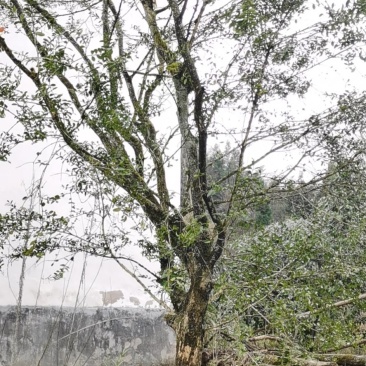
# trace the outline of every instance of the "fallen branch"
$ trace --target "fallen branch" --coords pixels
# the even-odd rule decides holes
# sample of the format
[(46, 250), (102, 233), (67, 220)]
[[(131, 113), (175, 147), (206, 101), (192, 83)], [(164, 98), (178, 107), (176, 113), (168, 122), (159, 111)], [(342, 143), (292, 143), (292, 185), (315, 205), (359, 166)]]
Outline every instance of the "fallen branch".
[(332, 362), (338, 364), (336, 365), (349, 366), (366, 366), (366, 356), (362, 355), (344, 354), (326, 354), (322, 355), (316, 355), (316, 357), (325, 362)]
[(291, 365), (292, 366), (338, 366), (338, 365), (335, 361), (329, 360), (331, 361), (327, 361), (308, 359), (304, 359), (292, 358), (286, 362), (285, 363), (284, 357), (282, 357), (268, 354), (263, 357), (262, 361), (266, 364), (277, 365), (282, 365), (286, 363)]
[(276, 336), (266, 335), (262, 335), (260, 336), (252, 337), (247, 340), (253, 342), (254, 342), (266, 340), (269, 340), (283, 342), (284, 340), (283, 338)]
[(324, 351), (324, 353), (330, 353), (342, 350), (348, 348), (353, 348), (360, 345), (366, 344), (366, 339), (364, 339), (350, 343), (345, 344), (342, 346)]
[(311, 315), (317, 314), (330, 308), (339, 307), (345, 306), (350, 304), (358, 300), (361, 300), (366, 299), (366, 293), (363, 293), (357, 297), (345, 300), (339, 301), (335, 303), (326, 305), (325, 307), (318, 309), (314, 311), (309, 311), (302, 313), (298, 315), (298, 318), (305, 318)]

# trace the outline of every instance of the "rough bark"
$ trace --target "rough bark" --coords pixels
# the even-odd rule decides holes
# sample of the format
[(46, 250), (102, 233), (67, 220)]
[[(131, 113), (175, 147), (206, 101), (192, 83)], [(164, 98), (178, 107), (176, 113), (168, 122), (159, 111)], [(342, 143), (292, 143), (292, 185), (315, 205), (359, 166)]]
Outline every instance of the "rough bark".
[(207, 309), (209, 297), (212, 287), (209, 271), (198, 269), (196, 272), (197, 277), (192, 280), (191, 286), (186, 297), (184, 305), (181, 311), (175, 317), (173, 326), (176, 332), (177, 339), (176, 352), (176, 366), (200, 366), (202, 362), (202, 356), (204, 329), (204, 320)]

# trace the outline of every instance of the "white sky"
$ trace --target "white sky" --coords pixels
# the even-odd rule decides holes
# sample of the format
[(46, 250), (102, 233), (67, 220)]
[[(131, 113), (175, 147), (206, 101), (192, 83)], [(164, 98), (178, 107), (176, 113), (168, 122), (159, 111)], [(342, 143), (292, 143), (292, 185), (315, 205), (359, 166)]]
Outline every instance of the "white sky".
[[(52, 258), (48, 257), (44, 260), (38, 261), (28, 258), (24, 291), (23, 303), (27, 305), (55, 305), (74, 306), (78, 291), (80, 291), (78, 302), (85, 296), (84, 306), (102, 306), (102, 299), (99, 291), (122, 290), (125, 299), (115, 305), (133, 305), (129, 299), (131, 295), (140, 298), (142, 306), (150, 299), (129, 275), (125, 273), (114, 262), (97, 258), (87, 257), (85, 272), (82, 276), (84, 261), (84, 254), (79, 254), (76, 258), (73, 266), (63, 279), (56, 281), (52, 281), (48, 279), (55, 269), (50, 266)], [(334, 60), (323, 65), (310, 72), (313, 84), (308, 95), (302, 101), (294, 97), (294, 105), (290, 106), (298, 111), (299, 119), (310, 114), (310, 109), (315, 113), (324, 109), (324, 93), (336, 93), (341, 94), (348, 89), (362, 90), (365, 83), (365, 66), (363, 60), (356, 61), (356, 71), (352, 72), (342, 65), (342, 61)], [(31, 185), (33, 177), (38, 177), (40, 173), (39, 168), (33, 165), (36, 154), (40, 149), (40, 145), (24, 144), (15, 149), (11, 157), (11, 164), (4, 162), (0, 162), (0, 171), (3, 178), (0, 190), (0, 210), (4, 211), (6, 202), (12, 200), (19, 204), (27, 189)], [(18, 285), (21, 263), (8, 263), (0, 277), (0, 305), (15, 304), (18, 290)], [(265, 171), (276, 171), (292, 164), (300, 156), (298, 151), (275, 153), (263, 163)], [(45, 181), (45, 192), (50, 194), (58, 191), (59, 187), (67, 181), (67, 176), (60, 174), (64, 169), (59, 162), (53, 162), (47, 173)], [(179, 167), (179, 161), (175, 161), (172, 167), (167, 168), (168, 185), (171, 191), (176, 193), (177, 203), (180, 182)], [(28, 49), (23, 38), (10, 27), (3, 36), (11, 46), (20, 50)], [(218, 116), (222, 124), (240, 123), (245, 124), (244, 117), (240, 113), (231, 111), (230, 114), (224, 113)], [(159, 120), (159, 129), (162, 131), (175, 127), (170, 125), (170, 121), (176, 121), (174, 108), (167, 110)], [(267, 147), (265, 142), (256, 146), (248, 157), (248, 162), (262, 152)], [(312, 163), (308, 161), (306, 167), (309, 175), (320, 169), (320, 163)], [(5, 120), (1, 120), (1, 129), (7, 129), (12, 123), (12, 119), (8, 116)], [(129, 254), (141, 260), (138, 250), (130, 247)], [(224, 143), (227, 139), (219, 137), (211, 142), (212, 146), (216, 143)], [(7, 62), (4, 53), (0, 53), (0, 63)], [(309, 16), (301, 26), (314, 21), (313, 17)], [(51, 153), (52, 145), (45, 150), (45, 156)], [(25, 82), (24, 88), (32, 87), (29, 82)], [(167, 105), (174, 107), (174, 103), (170, 101)], [(280, 106), (280, 102), (276, 102), (275, 108)], [(290, 98), (287, 103), (292, 103)], [(175, 148), (180, 144), (175, 143)], [(143, 263), (148, 264), (145, 259)]]

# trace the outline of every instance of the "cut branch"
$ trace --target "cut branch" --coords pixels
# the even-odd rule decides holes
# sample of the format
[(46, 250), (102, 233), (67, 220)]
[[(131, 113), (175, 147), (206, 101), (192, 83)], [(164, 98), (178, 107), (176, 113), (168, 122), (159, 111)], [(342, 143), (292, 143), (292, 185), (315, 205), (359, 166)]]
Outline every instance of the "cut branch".
[(314, 315), (322, 312), (332, 308), (341, 307), (352, 304), (353, 303), (359, 300), (361, 300), (366, 299), (366, 293), (362, 294), (357, 297), (345, 300), (339, 301), (335, 303), (326, 305), (325, 307), (311, 311), (305, 312), (298, 315), (298, 318), (306, 318), (312, 315)]

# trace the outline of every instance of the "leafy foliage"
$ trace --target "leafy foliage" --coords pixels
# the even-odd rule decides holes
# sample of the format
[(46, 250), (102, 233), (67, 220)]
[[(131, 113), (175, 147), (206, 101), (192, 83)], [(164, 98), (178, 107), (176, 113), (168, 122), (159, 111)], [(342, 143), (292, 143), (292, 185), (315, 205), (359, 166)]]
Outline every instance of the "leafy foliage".
[(352, 164), (348, 162), (341, 171), (334, 168), (332, 177), (327, 178), (322, 195), (305, 218), (294, 219), (290, 217), (280, 223), (274, 223), (249, 235), (242, 236), (232, 243), (223, 257), (219, 267), (214, 299), (210, 306), (210, 315), (207, 327), (212, 341), (224, 345), (228, 343), (247, 351), (258, 345), (256, 340), (267, 335), (277, 341), (266, 343), (269, 347), (292, 353), (292, 357), (310, 352), (321, 353), (340, 348), (348, 344), (356, 344), (363, 336), (361, 324), (366, 306), (364, 301), (358, 300), (359, 295), (366, 292), (363, 279), (366, 274), (364, 266), (365, 256), (365, 194), (362, 183), (366, 173), (363, 161), (359, 160)]

